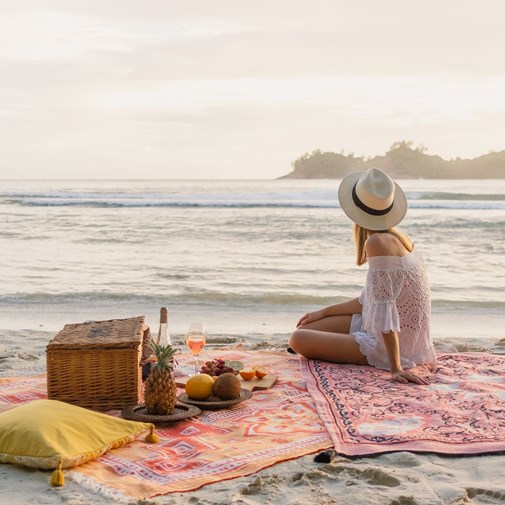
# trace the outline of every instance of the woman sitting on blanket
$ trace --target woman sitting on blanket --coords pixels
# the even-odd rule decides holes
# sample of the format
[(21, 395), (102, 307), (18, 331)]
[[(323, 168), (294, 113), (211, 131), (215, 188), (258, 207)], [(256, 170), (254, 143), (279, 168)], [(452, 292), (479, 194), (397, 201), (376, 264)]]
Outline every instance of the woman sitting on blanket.
[(363, 173), (353, 173), (343, 179), (339, 188), (338, 195), (342, 209), (354, 223), (354, 234), (357, 250), (357, 264), (361, 265), (368, 261), (369, 265), (365, 286), (360, 297), (303, 315), (290, 339), (290, 348), (307, 358), (339, 363), (367, 365), (390, 370), (393, 380), (403, 383), (429, 384), (428, 379), (406, 370), (421, 364), (435, 364), (436, 358), (430, 335), (430, 295), (428, 281), (423, 261), (408, 236), (394, 227), (406, 216), (407, 203), (404, 191), (387, 175), (377, 168), (371, 168)]

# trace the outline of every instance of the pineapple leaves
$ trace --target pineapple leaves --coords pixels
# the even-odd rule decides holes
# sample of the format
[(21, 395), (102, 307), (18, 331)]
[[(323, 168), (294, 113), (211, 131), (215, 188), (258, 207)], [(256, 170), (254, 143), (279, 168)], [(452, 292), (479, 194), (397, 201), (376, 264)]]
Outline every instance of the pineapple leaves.
[(151, 341), (149, 345), (150, 348), (156, 358), (156, 362), (152, 366), (153, 368), (166, 369), (173, 370), (174, 366), (173, 359), (174, 355), (179, 351), (170, 345), (164, 346)]

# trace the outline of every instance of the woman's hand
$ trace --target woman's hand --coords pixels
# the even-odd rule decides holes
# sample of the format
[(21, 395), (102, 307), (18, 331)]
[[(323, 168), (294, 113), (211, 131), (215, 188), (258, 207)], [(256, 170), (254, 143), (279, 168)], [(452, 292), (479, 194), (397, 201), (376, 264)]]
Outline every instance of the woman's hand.
[(431, 384), (429, 378), (418, 376), (415, 374), (401, 370), (400, 371), (392, 372), (392, 379), (397, 382), (404, 384), (411, 382), (416, 384), (425, 385)]
[(392, 380), (404, 384), (411, 382), (416, 384), (425, 385), (429, 384), (430, 382), (429, 378), (422, 377), (410, 372), (404, 371), (401, 365), (400, 347), (398, 333), (393, 331), (386, 333), (382, 333), (390, 365)]
[(296, 326), (297, 328), (299, 327), (326, 317), (326, 315), (323, 309), (317, 311), (305, 314), (301, 317)]

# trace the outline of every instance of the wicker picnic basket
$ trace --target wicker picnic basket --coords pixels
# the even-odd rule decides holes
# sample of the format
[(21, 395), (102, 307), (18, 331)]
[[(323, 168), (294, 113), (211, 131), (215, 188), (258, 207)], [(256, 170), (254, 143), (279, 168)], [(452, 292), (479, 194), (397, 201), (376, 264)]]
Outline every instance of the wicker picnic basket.
[(127, 405), (143, 402), (141, 365), (142, 357), (146, 353), (150, 336), (149, 328), (144, 321), (144, 315), (134, 318), (87, 322), (78, 324), (68, 324), (46, 345), (47, 373), (47, 398), (62, 401), (83, 407), (102, 411), (120, 409)]

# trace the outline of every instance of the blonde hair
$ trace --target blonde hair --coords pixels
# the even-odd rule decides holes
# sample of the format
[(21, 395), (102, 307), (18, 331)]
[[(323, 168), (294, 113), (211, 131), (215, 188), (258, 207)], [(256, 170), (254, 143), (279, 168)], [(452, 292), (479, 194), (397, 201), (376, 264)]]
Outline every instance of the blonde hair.
[[(353, 231), (354, 239), (356, 244), (357, 256), (356, 262), (358, 266), (360, 266), (367, 262), (365, 247), (366, 240), (375, 232), (362, 227), (354, 222), (353, 224)], [(391, 234), (397, 237), (406, 249), (410, 252), (413, 250), (413, 244), (407, 234), (394, 227), (383, 231)]]

